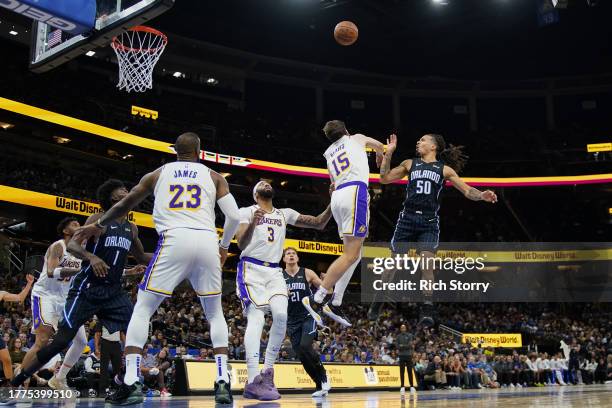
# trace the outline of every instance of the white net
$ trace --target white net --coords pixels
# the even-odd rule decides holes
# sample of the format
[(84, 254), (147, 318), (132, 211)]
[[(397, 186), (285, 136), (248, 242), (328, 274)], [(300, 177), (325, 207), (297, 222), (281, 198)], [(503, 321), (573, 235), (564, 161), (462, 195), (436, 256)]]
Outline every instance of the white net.
[(124, 32), (113, 39), (111, 46), (114, 50), (117, 56), (119, 68), (119, 80), (117, 86), (120, 90), (143, 92), (152, 88), (152, 77), (154, 68), (164, 50), (167, 43), (167, 38), (163, 33), (148, 27), (138, 26)]

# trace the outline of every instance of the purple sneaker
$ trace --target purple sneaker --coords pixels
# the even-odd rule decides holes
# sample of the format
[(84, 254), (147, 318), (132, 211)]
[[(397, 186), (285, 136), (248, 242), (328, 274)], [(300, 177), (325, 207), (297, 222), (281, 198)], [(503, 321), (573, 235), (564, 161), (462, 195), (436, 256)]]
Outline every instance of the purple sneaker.
[(247, 399), (256, 399), (262, 401), (269, 401), (274, 400), (280, 398), (277, 391), (276, 395), (272, 392), (268, 386), (263, 382), (262, 375), (258, 375), (252, 383), (247, 383), (244, 388), (243, 397)]
[(273, 396), (272, 400), (280, 399), (281, 397), (277, 389), (274, 384), (274, 370), (273, 368), (269, 368), (265, 370), (264, 370), (261, 375), (264, 385), (268, 386), (268, 391), (269, 395)]

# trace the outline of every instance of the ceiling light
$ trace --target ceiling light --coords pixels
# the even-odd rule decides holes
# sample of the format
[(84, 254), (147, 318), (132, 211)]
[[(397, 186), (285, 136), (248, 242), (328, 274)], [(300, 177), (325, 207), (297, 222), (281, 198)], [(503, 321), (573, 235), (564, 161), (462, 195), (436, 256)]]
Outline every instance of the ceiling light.
[(172, 74), (174, 76), (172, 77), (178, 78), (184, 76), (181, 72), (177, 71)]
[(61, 144), (66, 144), (72, 141), (71, 140), (71, 139), (63, 137), (57, 136), (53, 136), (53, 139), (56, 143)]
[(96, 52), (94, 51), (88, 51), (85, 55), (89, 57), (90, 57), (94, 56)]
[(16, 125), (13, 124), (4, 122), (0, 122), (0, 128), (4, 129), (5, 130), (12, 128)]
[(210, 77), (208, 79), (207, 77), (206, 83), (210, 85), (217, 85), (219, 81), (216, 78)]
[(9, 34), (14, 36), (18, 35), (18, 32), (13, 30), (12, 30), (8, 32), (10, 33)]
[(128, 154), (126, 155), (125, 155), (121, 158), (124, 160), (132, 159), (134, 156), (132, 154)]

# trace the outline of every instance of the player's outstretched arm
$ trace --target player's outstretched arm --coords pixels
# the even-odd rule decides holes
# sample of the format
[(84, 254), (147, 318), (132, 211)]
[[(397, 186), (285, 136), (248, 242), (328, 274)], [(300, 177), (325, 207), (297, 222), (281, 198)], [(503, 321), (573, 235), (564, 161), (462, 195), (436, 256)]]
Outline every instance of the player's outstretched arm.
[(19, 294), (15, 294), (4, 291), (0, 291), (0, 301), (12, 302), (16, 302), (23, 303), (27, 297), (28, 293), (29, 293), (34, 282), (34, 277), (28, 274), (26, 277), (27, 282), (25, 286)]
[(319, 277), (313, 270), (306, 268), (305, 271), (306, 279), (309, 284), (318, 288), (322, 285), (322, 281)]
[(390, 167), (393, 154), (397, 147), (397, 136), (393, 133), (387, 141), (386, 151), (382, 159), (382, 162), (380, 166), (380, 184), (388, 184), (406, 177), (413, 162), (409, 159), (404, 161), (398, 166), (392, 169)]
[(454, 187), (464, 194), (465, 197), (471, 200), (476, 201), (486, 201), (492, 203), (497, 203), (497, 197), (495, 193), (491, 190), (487, 190), (483, 192), (475, 188), (470, 186), (461, 179), (458, 175), (455, 170), (448, 166), (444, 166), (443, 173), (444, 171), (444, 178), (450, 181)]
[(366, 136), (362, 134), (356, 134), (351, 136), (365, 147), (373, 149), (376, 153), (376, 162), (378, 167), (380, 167), (383, 159), (384, 153), (384, 144), (373, 138)]
[(313, 229), (322, 230), (325, 228), (332, 216), (331, 205), (328, 205), (326, 209), (322, 213), (317, 216), (299, 214), (293, 224), (294, 226), (304, 228), (309, 228)]
[(221, 265), (222, 267), (225, 262), (228, 254), (228, 249), (232, 240), (236, 233), (240, 224), (240, 213), (234, 197), (229, 190), (229, 186), (225, 178), (213, 171), (210, 172), (216, 187), (216, 199), (219, 207), (225, 216), (225, 221), (223, 231), (223, 235), (219, 243), (219, 249)]

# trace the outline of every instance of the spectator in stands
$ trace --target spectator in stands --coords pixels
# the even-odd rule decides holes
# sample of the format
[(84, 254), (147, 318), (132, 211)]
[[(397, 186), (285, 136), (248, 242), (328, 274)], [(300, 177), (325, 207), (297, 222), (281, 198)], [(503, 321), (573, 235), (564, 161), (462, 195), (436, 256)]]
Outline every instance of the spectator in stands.
[(100, 381), (100, 356), (99, 351), (95, 351), (90, 352), (84, 363), (85, 376), (87, 380), (89, 389), (89, 397), (97, 397)]
[(160, 394), (163, 397), (171, 396), (170, 392), (167, 389), (165, 383), (165, 372), (170, 366), (165, 360), (161, 365), (157, 355), (156, 357), (148, 352), (152, 345), (145, 345), (142, 350), (141, 369), (141, 374), (144, 378), (145, 384), (151, 388), (159, 388)]

